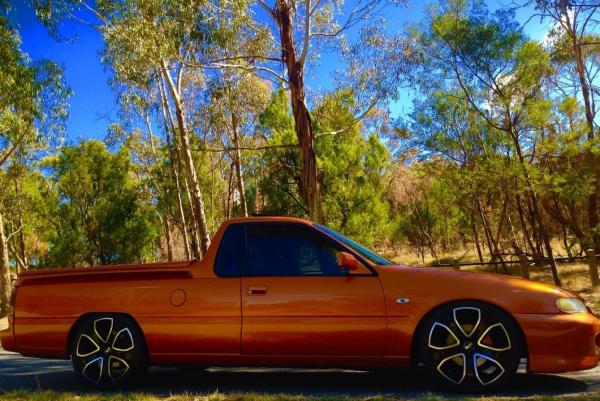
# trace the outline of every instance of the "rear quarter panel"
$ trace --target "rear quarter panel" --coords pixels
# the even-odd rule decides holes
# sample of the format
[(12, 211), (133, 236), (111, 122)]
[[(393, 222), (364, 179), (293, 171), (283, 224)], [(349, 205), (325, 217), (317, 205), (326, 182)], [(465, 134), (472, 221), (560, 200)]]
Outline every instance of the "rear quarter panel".
[[(94, 277), (83, 275), (57, 281), (43, 279), (33, 280), (29, 283), (25, 280), (20, 286), (16, 303), (15, 326), (15, 337), (17, 350), (24, 355), (60, 358), (67, 358), (67, 344), (69, 332), (78, 318), (86, 314), (107, 312), (128, 314), (135, 319), (144, 333), (151, 358), (159, 360), (167, 354), (188, 353), (239, 353), (239, 333), (241, 321), (239, 291), (239, 279), (220, 279), (213, 276), (211, 271), (205, 271), (202, 265), (198, 264), (188, 269), (165, 272), (148, 272), (136, 274), (137, 278), (128, 278), (118, 273)], [(185, 302), (178, 307), (171, 302), (172, 291), (177, 291), (178, 297), (185, 292)]]
[[(185, 360), (199, 354), (236, 354), (240, 352), (241, 307), (239, 278), (224, 279), (216, 276), (212, 270), (219, 242), (227, 225), (223, 225), (217, 232), (203, 260), (194, 262), (174, 262), (162, 264), (117, 266), (83, 269), (71, 269), (26, 273), (20, 275), (15, 306), (14, 334), (17, 352), (24, 355), (51, 358), (67, 358), (69, 334), (79, 318), (89, 313), (122, 313), (132, 316), (143, 331), (152, 363), (158, 363)], [(171, 302), (174, 290), (179, 301), (183, 298), (181, 305)]]

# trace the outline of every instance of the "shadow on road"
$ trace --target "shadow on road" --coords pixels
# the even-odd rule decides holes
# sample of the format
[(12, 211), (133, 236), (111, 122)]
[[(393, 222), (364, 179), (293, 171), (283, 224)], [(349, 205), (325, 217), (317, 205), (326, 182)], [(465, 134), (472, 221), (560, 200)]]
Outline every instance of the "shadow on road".
[[(372, 372), (333, 370), (214, 368), (207, 370), (187, 371), (183, 372), (173, 368), (153, 368), (134, 391), (158, 395), (167, 395), (177, 393), (238, 393), (251, 392), (275, 394), (279, 393), (313, 395), (371, 396), (375, 395), (410, 396), (435, 393), (435, 388), (416, 370), (398, 370), (382, 372)], [(52, 361), (27, 358), (3, 353), (0, 357), (0, 390), (7, 391), (18, 389), (66, 391), (80, 393), (93, 392), (77, 381), (68, 361)], [(596, 386), (598, 379), (595, 375), (587, 375), (577, 378), (554, 375), (519, 375), (511, 386), (503, 391), (501, 395), (515, 395), (519, 396), (571, 394), (585, 392)]]

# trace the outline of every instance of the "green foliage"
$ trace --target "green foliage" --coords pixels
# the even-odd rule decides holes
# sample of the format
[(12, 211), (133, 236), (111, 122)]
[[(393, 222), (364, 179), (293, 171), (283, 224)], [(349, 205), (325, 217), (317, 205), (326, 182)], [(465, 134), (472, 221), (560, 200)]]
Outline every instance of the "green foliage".
[[(510, 9), (500, 7), (492, 13), (483, 0), (446, 0), (428, 5), (422, 23), (406, 28), (406, 33), (390, 34), (368, 9), (356, 8), (349, 21), (356, 31), (355, 44), (343, 34), (345, 12), (341, 2), (317, 2), (308, 19), (303, 19), (304, 2), (292, 10), (294, 40), (305, 73), (325, 51), (333, 51), (343, 67), (336, 71), (332, 91), (315, 100), (306, 94), (315, 135), (314, 147), (322, 186), (323, 207), (328, 225), (370, 246), (409, 245), (423, 258), (473, 247), (475, 236), (482, 248), (497, 246), (497, 256), (521, 252), (541, 257), (541, 225), (565, 244), (589, 245), (592, 231), (587, 200), (597, 191), (599, 140), (582, 95), (572, 36), (562, 24), (555, 24), (544, 43), (529, 39)], [(20, 253), (36, 265), (62, 266), (164, 259), (167, 240), (180, 249), (175, 258), (183, 258), (183, 237), (192, 238), (200, 227), (191, 204), (190, 181), (183, 152), (183, 132), (189, 137), (191, 158), (198, 180), (209, 232), (213, 233), (224, 219), (242, 214), (241, 194), (245, 194), (249, 212), (307, 216), (301, 177), (301, 161), (287, 85), (272, 91), (267, 80), (284, 81), (278, 30), (256, 16), (256, 4), (250, 1), (100, 0), (94, 3), (97, 18), (92, 21), (104, 36), (102, 60), (112, 73), (112, 84), (118, 96), (121, 122), (112, 124), (107, 139), (114, 152), (93, 141), (65, 147), (39, 165), (34, 162), (53, 137), (62, 135), (69, 91), (56, 64), (49, 61), (32, 62), (20, 51), (17, 31), (0, 15), (0, 211), (5, 218), (13, 265)], [(39, 16), (57, 38), (60, 22), (85, 5), (75, 0), (33, 1)], [(598, 87), (599, 49), (597, 33), (589, 30), (578, 34), (591, 89)], [(415, 93), (412, 112), (393, 122), (384, 106), (396, 98), (400, 84), (409, 81)], [(174, 82), (173, 91), (164, 89), (167, 72)], [(244, 184), (238, 182), (235, 166), (239, 165)], [(313, 35), (304, 39), (307, 20)], [(1, 160), (14, 148), (14, 152), (4, 165)]]
[[(307, 212), (302, 197), (300, 188), (301, 178), (301, 161), (299, 151), (294, 145), (298, 143), (296, 137), (293, 118), (290, 113), (289, 100), (285, 91), (281, 87), (273, 93), (270, 104), (260, 116), (260, 125), (268, 137), (267, 146), (273, 146), (265, 151), (262, 160), (262, 176), (259, 182), (260, 192), (264, 198), (267, 206), (262, 212), (269, 213), (285, 215), (305, 216)], [(283, 145), (292, 145), (289, 147), (274, 147)]]
[[(323, 203), (328, 225), (351, 237), (368, 245), (379, 242), (387, 232), (388, 207), (385, 198), (385, 173), (389, 165), (390, 157), (388, 150), (375, 133), (363, 134), (351, 111), (356, 103), (350, 91), (340, 91), (326, 97), (312, 112), (316, 138), (315, 150), (323, 184)], [(263, 160), (266, 173), (261, 183), (261, 191), (266, 198), (269, 213), (303, 216), (307, 214), (300, 196), (300, 160), (297, 148), (276, 148), (266, 151)], [(284, 90), (280, 89), (274, 93), (272, 101), (261, 117), (261, 124), (269, 135), (268, 145), (297, 144), (292, 117), (289, 113), (289, 101)]]
[(52, 211), (52, 221), (54, 229), (48, 239), (48, 254), (42, 263), (51, 266), (78, 266), (133, 262), (143, 260), (152, 256), (152, 243), (157, 235), (154, 225), (154, 207), (141, 204), (139, 197), (140, 191), (139, 184), (132, 175), (128, 151), (123, 149), (112, 155), (100, 142), (88, 141), (73, 147), (65, 147), (57, 157), (45, 161), (49, 170), (51, 187), (45, 194), (46, 207)]
[(70, 96), (70, 90), (64, 83), (62, 79), (62, 70), (53, 61), (43, 60), (32, 63), (20, 49), (20, 43), (17, 32), (10, 26), (6, 17), (0, 13), (0, 76), (0, 169), (9, 157), (16, 153), (25, 153), (32, 148), (49, 143), (54, 138), (60, 137), (64, 130), (64, 122), (67, 116), (68, 105), (65, 100)]
[(341, 91), (325, 97), (313, 112), (315, 125), (317, 162), (322, 175), (324, 209), (328, 225), (334, 229), (367, 245), (380, 243), (387, 233), (388, 206), (385, 200), (386, 172), (389, 165), (390, 154), (375, 132), (361, 134), (359, 124), (355, 121), (352, 112), (355, 102), (351, 92)]

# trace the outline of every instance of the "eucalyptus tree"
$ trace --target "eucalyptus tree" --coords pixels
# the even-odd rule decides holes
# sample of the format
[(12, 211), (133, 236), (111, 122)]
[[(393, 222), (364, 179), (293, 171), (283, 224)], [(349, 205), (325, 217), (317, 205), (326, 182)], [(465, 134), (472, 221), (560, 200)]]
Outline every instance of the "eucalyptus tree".
[[(316, 62), (322, 53), (331, 51), (339, 55), (351, 53), (346, 34), (350, 31), (360, 31), (382, 23), (381, 12), (387, 5), (404, 2), (385, 0), (370, 0), (353, 3), (347, 7), (344, 2), (315, 0), (258, 0), (258, 5), (266, 14), (267, 22), (261, 13), (256, 13), (256, 26), (267, 27), (267, 34), (274, 46), (264, 49), (271, 51), (262, 53), (252, 52), (247, 56), (254, 62), (251, 66), (230, 61), (223, 65), (230, 68), (243, 68), (287, 86), (290, 92), (290, 99), (297, 141), (300, 149), (301, 165), (302, 198), (305, 203), (308, 216), (315, 221), (323, 222), (325, 218), (323, 211), (321, 182), (322, 178), (318, 171), (314, 126), (309, 109), (310, 105), (309, 93), (305, 83), (305, 76), (312, 62)], [(360, 119), (370, 110), (377, 101), (385, 97), (381, 92), (397, 89), (397, 85), (370, 85), (381, 90), (354, 111), (355, 118)], [(352, 70), (348, 77), (357, 78), (357, 74), (367, 81), (377, 79), (382, 82), (381, 75), (394, 75), (402, 61), (397, 59), (397, 63), (391, 63), (388, 69), (372, 69), (379, 74), (363, 74), (363, 70)], [(354, 67), (361, 66), (360, 59), (354, 59)], [(364, 47), (375, 44), (375, 41), (363, 42)], [(380, 46), (379, 50), (383, 53), (384, 47)], [(348, 126), (340, 130), (345, 133)], [(335, 82), (341, 85), (342, 79)], [(353, 63), (345, 62), (348, 67)], [(392, 51), (397, 55), (397, 48)], [(380, 45), (384, 40), (380, 37)], [(364, 36), (358, 35), (360, 40)]]
[[(325, 96), (317, 103), (312, 111), (315, 131), (317, 135), (315, 147), (317, 154), (317, 161), (322, 173), (324, 210), (331, 227), (368, 245), (383, 245), (383, 238), (387, 235), (389, 210), (386, 200), (386, 192), (389, 185), (387, 174), (390, 164), (390, 153), (379, 137), (380, 133), (374, 130), (369, 131), (365, 125), (356, 121), (353, 114), (357, 101), (350, 90), (340, 90)], [(326, 134), (345, 129), (344, 134), (332, 135)]]
[(535, 147), (537, 132), (547, 125), (551, 101), (543, 96), (542, 88), (543, 80), (551, 74), (550, 58), (539, 43), (527, 39), (515, 22), (512, 12), (501, 10), (491, 15), (482, 2), (451, 1), (446, 4), (431, 7), (426, 22), (419, 28), (412, 29), (410, 38), (416, 58), (420, 63), (415, 65), (418, 79), (424, 91), (429, 91), (433, 88), (447, 92), (458, 92), (463, 100), (482, 118), (490, 128), (504, 135), (511, 145), (510, 153), (517, 163), (525, 197), (532, 212), (535, 230), (541, 236), (555, 283), (560, 284), (546, 223), (540, 210), (539, 191), (532, 172), (536, 167), (528, 155)]
[(251, 141), (250, 136), (253, 132), (259, 117), (266, 107), (270, 99), (270, 88), (266, 83), (255, 75), (247, 72), (241, 72), (234, 70), (223, 70), (221, 75), (215, 78), (209, 85), (209, 98), (206, 109), (206, 113), (210, 128), (214, 135), (220, 139), (220, 144), (231, 160), (232, 169), (235, 173), (241, 213), (244, 216), (248, 217), (248, 209), (243, 174), (242, 148), (246, 141)]
[(179, 153), (185, 167), (185, 182), (189, 190), (192, 222), (196, 228), (193, 232), (198, 234), (198, 246), (193, 248), (195, 256), (200, 257), (207, 249), (210, 241), (202, 190), (193, 156), (194, 128), (203, 125), (198, 122), (189, 120), (194, 108), (198, 107), (205, 81), (213, 72), (226, 67), (231, 62), (251, 68), (254, 59), (265, 52), (264, 48), (268, 42), (263, 28), (257, 26), (250, 16), (250, 2), (169, 0), (128, 0), (120, 2), (99, 2), (92, 4), (85, 1), (66, 0), (54, 1), (37, 0), (36, 4), (39, 16), (50, 28), (52, 33), (57, 31), (58, 22), (65, 18), (81, 20), (80, 13), (85, 12), (89, 17), (86, 21), (102, 32), (106, 44), (103, 58), (115, 71), (115, 79), (123, 84), (159, 88), (163, 98), (162, 107), (166, 108), (165, 114), (171, 118), (178, 137)]
[(588, 210), (589, 196), (594, 190), (594, 182), (593, 171), (590, 167), (587, 153), (590, 145), (587, 139), (588, 127), (585, 117), (583, 105), (574, 97), (568, 96), (554, 101), (551, 118), (552, 124), (548, 126), (547, 135), (538, 143), (539, 163), (544, 172), (540, 177), (546, 190), (546, 194), (542, 201), (545, 211), (560, 225), (563, 239), (563, 244), (568, 253), (583, 252), (592, 245), (592, 234)]
[[(5, 4), (0, 4), (0, 58), (2, 62), (0, 66), (0, 176), (6, 176), (8, 167), (12, 164), (19, 164), (36, 150), (40, 150), (62, 134), (68, 107), (66, 100), (70, 93), (62, 79), (62, 70), (50, 60), (31, 62), (21, 50), (17, 31), (9, 25), (6, 15), (7, 10)], [(10, 185), (1, 185), (0, 193), (0, 315), (4, 315), (6, 311), (8, 293), (10, 289), (10, 252), (6, 234), (6, 216), (3, 201), (14, 186)], [(15, 259), (19, 256), (16, 252), (12, 252)], [(19, 178), (15, 177), (11, 185)]]
[[(500, 240), (506, 220), (507, 211), (503, 204), (508, 196), (515, 196), (511, 189), (516, 182), (515, 177), (516, 173), (504, 155), (511, 146), (501, 133), (489, 126), (486, 122), (459, 93), (435, 90), (422, 99), (415, 100), (413, 113), (409, 116), (408, 130), (411, 134), (410, 141), (416, 148), (428, 154), (428, 158), (433, 159), (428, 163), (417, 164), (417, 170), (426, 171), (426, 175), (433, 175), (433, 182), (425, 186), (432, 189), (440, 182), (450, 182), (456, 197), (454, 201), (470, 219), (474, 243), (481, 253), (477, 226), (481, 225), (493, 261), (498, 260), (503, 261)], [(519, 245), (514, 241), (510, 241), (517, 252), (527, 251), (527, 246)], [(435, 168), (440, 162), (434, 159), (439, 157), (445, 160), (444, 168), (438, 173)], [(495, 223), (493, 209), (501, 210), (500, 216)], [(527, 245), (529, 236), (525, 236), (524, 241)], [(535, 247), (528, 248), (535, 252)], [(524, 226), (523, 233), (528, 229)], [(497, 223), (497, 228), (492, 227)]]
[(183, 63), (177, 60), (186, 56), (194, 35), (201, 34), (203, 16), (202, 4), (182, 2), (165, 3), (161, 1), (132, 0), (118, 3), (99, 4), (100, 28), (106, 43), (103, 59), (115, 70), (115, 79), (125, 84), (150, 88), (166, 87), (160, 92), (164, 98), (166, 106), (175, 108), (175, 125), (181, 147), (181, 156), (184, 163), (187, 182), (189, 186), (193, 221), (199, 236), (199, 245), (195, 250), (195, 257), (201, 257), (208, 247), (210, 241), (201, 189), (194, 160), (192, 154), (189, 125), (184, 104), (188, 99), (186, 95), (187, 86), (184, 80), (192, 83), (201, 78), (197, 74), (187, 75)]
[(142, 180), (133, 173), (129, 149), (121, 148), (115, 153), (108, 152), (105, 145), (97, 141), (87, 141), (74, 146), (66, 146), (55, 156), (45, 159), (44, 163), (49, 174), (50, 188), (46, 193), (47, 205), (51, 212), (56, 229), (48, 236), (49, 250), (43, 263), (48, 266), (92, 266), (100, 264), (129, 263), (145, 261), (153, 257), (152, 246), (157, 234), (154, 206), (144, 201), (142, 189)]
[[(390, 164), (390, 153), (380, 139), (377, 131), (368, 131), (364, 125), (354, 119), (353, 112), (356, 100), (350, 91), (337, 91), (323, 97), (311, 112), (314, 117), (316, 139), (315, 148), (323, 182), (323, 207), (331, 227), (367, 244), (382, 244), (388, 228), (388, 205), (386, 201), (386, 192), (389, 185), (387, 174)], [(295, 145), (296, 135), (293, 116), (289, 104), (289, 99), (284, 89), (280, 88), (273, 93), (271, 103), (260, 117), (260, 129), (265, 132), (267, 149), (264, 153), (261, 161), (264, 175), (260, 181), (261, 194), (265, 197), (266, 213), (298, 215), (308, 214), (307, 207), (302, 198), (301, 158), (300, 149)], [(344, 134), (337, 135), (327, 134), (342, 129)]]
[(534, 4), (543, 19), (554, 24), (549, 33), (549, 41), (553, 49), (553, 61), (558, 70), (556, 86), (554, 89), (559, 97), (574, 96), (582, 101), (586, 124), (587, 138), (587, 143), (582, 145), (586, 150), (586, 164), (588, 172), (593, 178), (593, 183), (587, 197), (587, 211), (589, 223), (589, 232), (587, 236), (591, 238), (589, 245), (593, 245), (600, 252), (600, 157), (594, 149), (598, 148), (599, 144), (597, 132), (599, 128), (597, 119), (598, 113), (597, 101), (598, 97), (598, 77), (600, 73), (600, 36), (597, 31), (600, 26), (600, 5), (596, 2), (582, 1), (536, 0)]

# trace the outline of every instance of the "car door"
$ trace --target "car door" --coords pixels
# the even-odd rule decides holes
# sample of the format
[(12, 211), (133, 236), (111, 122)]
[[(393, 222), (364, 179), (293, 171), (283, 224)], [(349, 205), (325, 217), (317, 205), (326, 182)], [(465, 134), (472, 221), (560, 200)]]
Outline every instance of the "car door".
[(299, 223), (260, 222), (246, 224), (246, 256), (241, 284), (242, 300), (242, 354), (258, 355), (380, 356), (384, 354), (386, 324), (384, 296), (378, 279), (375, 273), (353, 275), (340, 269), (337, 264), (336, 253), (345, 249), (313, 228)]

